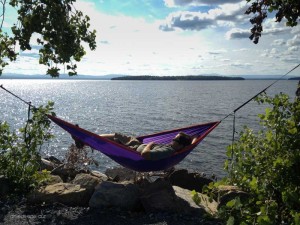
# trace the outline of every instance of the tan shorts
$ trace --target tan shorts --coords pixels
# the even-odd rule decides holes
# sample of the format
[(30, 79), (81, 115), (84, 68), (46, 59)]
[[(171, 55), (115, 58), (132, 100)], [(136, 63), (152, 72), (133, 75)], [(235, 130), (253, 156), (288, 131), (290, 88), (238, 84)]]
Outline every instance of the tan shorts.
[(118, 133), (115, 133), (114, 141), (116, 141), (116, 142), (124, 145), (131, 148), (136, 150), (142, 143), (136, 138), (132, 136), (129, 136)]

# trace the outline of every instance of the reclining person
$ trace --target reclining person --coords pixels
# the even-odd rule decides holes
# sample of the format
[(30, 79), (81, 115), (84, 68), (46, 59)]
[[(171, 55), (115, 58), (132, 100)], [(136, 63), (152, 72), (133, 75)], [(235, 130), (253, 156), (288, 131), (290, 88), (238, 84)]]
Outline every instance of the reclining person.
[[(167, 144), (157, 144), (153, 142), (146, 144), (141, 143), (137, 138), (130, 136), (124, 135), (119, 133), (111, 134), (101, 134), (100, 136), (121, 144), (133, 149), (140, 153), (141, 153), (142, 157), (149, 160), (157, 160), (169, 157), (177, 151), (178, 151), (191, 144), (193, 140), (194, 139), (190, 136), (182, 132), (179, 132), (172, 141), (171, 143)], [(85, 145), (76, 138), (74, 136), (75, 143), (78, 148), (81, 148)]]

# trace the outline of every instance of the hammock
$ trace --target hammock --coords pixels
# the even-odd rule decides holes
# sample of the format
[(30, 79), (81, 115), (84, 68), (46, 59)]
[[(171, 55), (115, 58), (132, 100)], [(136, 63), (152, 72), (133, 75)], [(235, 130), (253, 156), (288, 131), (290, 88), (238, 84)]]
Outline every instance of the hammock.
[(165, 170), (177, 164), (185, 158), (207, 135), (215, 128), (219, 125), (220, 121), (203, 124), (199, 124), (177, 129), (165, 131), (158, 133), (137, 137), (138, 140), (146, 144), (152, 142), (159, 144), (169, 144), (175, 136), (180, 132), (183, 132), (189, 135), (196, 137), (196, 140), (190, 145), (181, 150), (176, 152), (170, 157), (158, 160), (146, 160), (137, 152), (131, 148), (102, 137), (96, 134), (74, 125), (56, 117), (48, 115), (50, 119), (73, 136), (92, 148), (101, 152), (119, 164), (135, 171), (144, 172)]

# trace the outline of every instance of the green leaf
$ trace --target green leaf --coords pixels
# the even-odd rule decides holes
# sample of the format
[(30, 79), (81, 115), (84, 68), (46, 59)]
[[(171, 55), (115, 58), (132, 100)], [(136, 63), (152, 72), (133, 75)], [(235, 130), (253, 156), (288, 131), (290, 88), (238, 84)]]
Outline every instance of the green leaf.
[(226, 225), (234, 225), (235, 221), (234, 217), (232, 216), (231, 215), (227, 221)]
[(230, 208), (233, 208), (235, 206), (236, 200), (234, 199), (226, 203), (226, 206)]

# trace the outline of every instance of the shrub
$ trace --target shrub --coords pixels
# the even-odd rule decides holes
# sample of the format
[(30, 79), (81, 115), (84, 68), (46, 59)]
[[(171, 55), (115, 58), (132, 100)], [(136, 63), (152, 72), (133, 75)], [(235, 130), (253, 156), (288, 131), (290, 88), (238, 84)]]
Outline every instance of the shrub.
[(39, 171), (41, 157), (39, 152), (43, 142), (48, 140), (53, 137), (50, 131), (50, 121), (45, 114), (55, 114), (52, 112), (54, 103), (50, 102), (45, 106), (41, 106), (37, 108), (31, 108), (32, 117), (28, 119), (25, 126), (19, 129), (18, 135), (14, 130), (12, 132), (7, 122), (0, 122), (0, 175), (3, 175), (9, 179), (13, 191), (20, 192), (25, 192), (35, 187), (47, 178), (47, 171)]
[(292, 103), (286, 94), (279, 94), (274, 97), (270, 97), (264, 94), (255, 100), (260, 104), (268, 104), (264, 114), (259, 115), (261, 128), (257, 133), (246, 127), (240, 134), (239, 140), (232, 145), (228, 147), (227, 154), (230, 159), (225, 162), (225, 168), (228, 172), (228, 176), (218, 183), (209, 186), (210, 194), (214, 193), (212, 190), (219, 185), (224, 183), (237, 186), (244, 191), (248, 192), (250, 197), (242, 200), (237, 198), (229, 202), (219, 210), (219, 217), (227, 220), (227, 224), (300, 224), (300, 100), (296, 100)]

